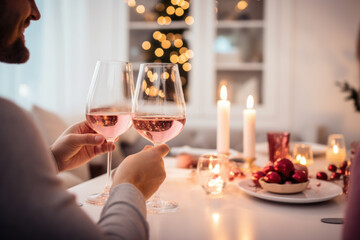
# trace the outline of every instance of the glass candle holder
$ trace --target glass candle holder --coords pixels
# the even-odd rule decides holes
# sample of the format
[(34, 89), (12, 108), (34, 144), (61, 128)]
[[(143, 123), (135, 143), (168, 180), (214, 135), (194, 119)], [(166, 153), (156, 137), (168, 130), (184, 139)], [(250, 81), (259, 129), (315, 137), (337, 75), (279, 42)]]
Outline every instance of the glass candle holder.
[(293, 150), (293, 161), (294, 163), (298, 163), (302, 165), (308, 166), (313, 164), (314, 160), (313, 159), (313, 155), (312, 148), (310, 145), (302, 144), (296, 144)]
[(328, 141), (326, 154), (326, 158), (329, 164), (333, 164), (339, 167), (344, 160), (346, 160), (346, 149), (344, 137), (342, 134), (333, 134), (328, 136)]
[(214, 195), (222, 193), (228, 179), (229, 160), (227, 156), (223, 154), (205, 154), (200, 157), (198, 161), (197, 172), (200, 183), (202, 187), (206, 193)]
[(288, 132), (269, 132), (267, 134), (269, 150), (269, 160), (270, 162), (274, 162), (279, 158), (285, 158), (289, 156), (289, 149), (290, 133)]

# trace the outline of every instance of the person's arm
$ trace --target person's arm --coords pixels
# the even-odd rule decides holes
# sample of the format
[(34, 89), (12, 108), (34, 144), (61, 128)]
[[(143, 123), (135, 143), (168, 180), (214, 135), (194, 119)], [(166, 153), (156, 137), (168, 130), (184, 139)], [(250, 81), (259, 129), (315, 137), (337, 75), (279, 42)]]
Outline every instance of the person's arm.
[[(145, 220), (144, 210), (145, 200), (141, 198), (141, 193), (136, 194), (137, 188), (133, 185), (118, 182), (119, 186), (113, 188), (110, 199), (105, 206), (98, 226), (76, 205), (74, 196), (66, 191), (57, 177), (53, 157), (46, 144), (29, 115), (13, 104), (0, 98), (0, 190), (1, 194), (0, 203), (0, 228), (2, 236), (9, 236), (13, 239), (117, 239), (120, 235), (126, 239), (131, 239), (135, 236), (147, 236), (147, 228), (144, 224)], [(160, 167), (161, 157), (158, 153), (158, 165), (154, 167)], [(127, 212), (128, 222), (124, 220), (123, 212)], [(124, 189), (125, 193), (120, 199), (119, 197)], [(127, 229), (127, 233), (122, 233), (123, 229)]]

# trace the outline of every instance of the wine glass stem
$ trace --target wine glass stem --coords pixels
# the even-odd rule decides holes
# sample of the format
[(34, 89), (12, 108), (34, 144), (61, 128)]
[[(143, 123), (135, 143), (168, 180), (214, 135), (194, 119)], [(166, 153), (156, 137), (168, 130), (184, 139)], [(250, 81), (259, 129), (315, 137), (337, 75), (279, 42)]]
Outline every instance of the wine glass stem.
[[(104, 193), (109, 193), (112, 183), (111, 174), (112, 157), (112, 151), (110, 150), (107, 155), (107, 170), (106, 185), (104, 191)], [(107, 140), (108, 143), (112, 143), (115, 141), (111, 140)]]
[[(153, 194), (152, 198), (152, 202), (156, 204), (155, 205), (160, 207), (162, 203), (160, 196), (160, 191), (159, 189)], [(154, 147), (155, 147), (161, 144), (157, 143), (154, 143)]]

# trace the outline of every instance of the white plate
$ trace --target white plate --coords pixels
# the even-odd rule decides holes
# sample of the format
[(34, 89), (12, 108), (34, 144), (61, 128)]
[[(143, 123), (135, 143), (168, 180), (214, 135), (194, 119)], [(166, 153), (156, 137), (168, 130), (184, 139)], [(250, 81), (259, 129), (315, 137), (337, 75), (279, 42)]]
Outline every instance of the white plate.
[[(326, 153), (327, 146), (322, 144), (306, 142), (290, 142), (290, 151), (291, 153), (293, 149), (296, 144), (303, 144), (310, 145), (312, 148), (313, 153), (314, 157), (319, 156), (327, 154)], [(268, 153), (268, 144), (267, 142), (263, 142), (261, 143), (257, 143), (256, 146), (256, 152), (267, 155)]]
[[(271, 201), (289, 203), (313, 203), (325, 201), (329, 200), (338, 196), (342, 194), (342, 190), (340, 186), (330, 182), (314, 179), (310, 179), (309, 187), (301, 193), (291, 194), (277, 194), (268, 192), (260, 188), (256, 188), (253, 183), (251, 179), (242, 180), (238, 185), (241, 190), (250, 195), (259, 198)], [(316, 186), (317, 182), (319, 182), (322, 184), (320, 186)]]

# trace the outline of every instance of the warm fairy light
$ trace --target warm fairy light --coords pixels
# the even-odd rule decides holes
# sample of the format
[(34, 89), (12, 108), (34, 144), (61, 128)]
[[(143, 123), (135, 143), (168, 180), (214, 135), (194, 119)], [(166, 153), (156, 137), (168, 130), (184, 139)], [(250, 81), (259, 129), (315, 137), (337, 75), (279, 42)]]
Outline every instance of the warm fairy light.
[(165, 41), (166, 39), (166, 35), (165, 34), (161, 34), (159, 39), (157, 39), (161, 42)]
[(156, 63), (161, 63), (162, 62), (161, 59), (157, 59), (153, 61)]
[(175, 10), (175, 14), (178, 16), (182, 16), (184, 14), (184, 10), (180, 7), (179, 7)]
[(302, 165), (306, 165), (306, 158), (305, 157), (301, 157), (300, 164)]
[(145, 8), (144, 5), (138, 5), (136, 8), (137, 13), (142, 14), (145, 12)]
[(181, 49), (180, 47), (179, 53), (181, 54), (185, 54), (186, 53), (188, 49), (186, 47), (182, 47)]
[(225, 85), (222, 85), (220, 92), (220, 96), (221, 100), (227, 100), (227, 89)]
[(176, 38), (174, 39), (182, 39), (182, 35), (178, 33), (177, 34), (176, 33), (174, 37)]
[(192, 68), (191, 64), (187, 62), (188, 63), (183, 64), (183, 66), (182, 66), (185, 72), (186, 71), (187, 72), (191, 70)]
[(149, 95), (150, 91), (150, 89), (148, 88), (146, 88), (145, 93), (147, 95)]
[(336, 145), (334, 145), (333, 148), (333, 152), (336, 154), (340, 153), (339, 152), (339, 147)]
[(162, 42), (161, 43), (162, 48), (166, 49), (170, 48), (171, 44), (171, 42), (167, 40), (166, 40)]
[(151, 70), (147, 71), (147, 77), (150, 79), (152, 79), (152, 76), (153, 74)]
[(158, 90), (155, 86), (151, 86), (149, 91), (149, 95), (152, 96), (153, 96), (153, 97), (158, 95)]
[(169, 77), (169, 73), (168, 72), (164, 72), (162, 75), (163, 79), (168, 79)]
[(168, 25), (170, 24), (172, 20), (171, 19), (169, 16), (165, 16), (167, 17), (164, 17), (165, 21), (165, 24)]
[(134, 0), (129, 0), (128, 2), (128, 6), (131, 7), (135, 7), (136, 5), (136, 1)]
[(171, 0), (171, 3), (174, 5), (178, 5), (180, 1), (181, 0)]
[(189, 4), (187, 1), (183, 1), (185, 2), (182, 2), (180, 6), (185, 10), (189, 8), (190, 5)]
[(154, 54), (158, 57), (162, 57), (164, 53), (163, 49), (161, 48), (157, 48), (154, 53), (156, 53)]
[(185, 53), (188, 58), (193, 58), (194, 54), (195, 53), (191, 50), (187, 50), (186, 53)]
[(194, 23), (194, 18), (191, 16), (187, 16), (185, 19), (186, 24), (191, 25)]
[(158, 74), (159, 73), (155, 72), (152, 77), (153, 78), (149, 80), (152, 82), (159, 80), (158, 79)]
[(252, 109), (254, 106), (254, 99), (252, 95), (249, 95), (247, 99), (247, 104), (246, 105), (248, 109)]
[(213, 169), (213, 173), (218, 174), (220, 173), (220, 164), (216, 164), (214, 168)]
[(166, 97), (165, 96), (164, 92), (162, 91), (164, 90), (159, 90), (158, 95), (162, 98)]
[(165, 9), (165, 5), (161, 3), (158, 3), (155, 8), (158, 12), (161, 12)]
[(175, 40), (175, 35), (172, 33), (168, 33), (166, 36), (169, 41), (171, 41)]
[(160, 25), (165, 25), (166, 23), (166, 19), (162, 16), (161, 16), (157, 18), (157, 23)]
[(149, 50), (151, 47), (151, 43), (148, 41), (144, 41), (142, 44), (142, 48), (145, 50)]
[(239, 10), (244, 10), (248, 5), (248, 3), (244, 0), (242, 0), (238, 2), (237, 7)]
[(175, 12), (175, 8), (173, 6), (169, 6), (166, 10), (167, 14), (169, 15), (173, 15)]
[(162, 36), (160, 32), (159, 31), (155, 31), (153, 34), (153, 38), (156, 40), (159, 40), (161, 37)]
[(220, 222), (219, 221), (220, 216), (219, 215), (218, 213), (213, 213), (212, 216), (213, 221), (216, 223)]
[(178, 48), (182, 47), (183, 45), (183, 41), (181, 39), (178, 39), (174, 40), (174, 46)]
[(170, 56), (170, 61), (173, 63), (177, 63), (178, 61), (178, 56), (175, 54), (174, 54)]

